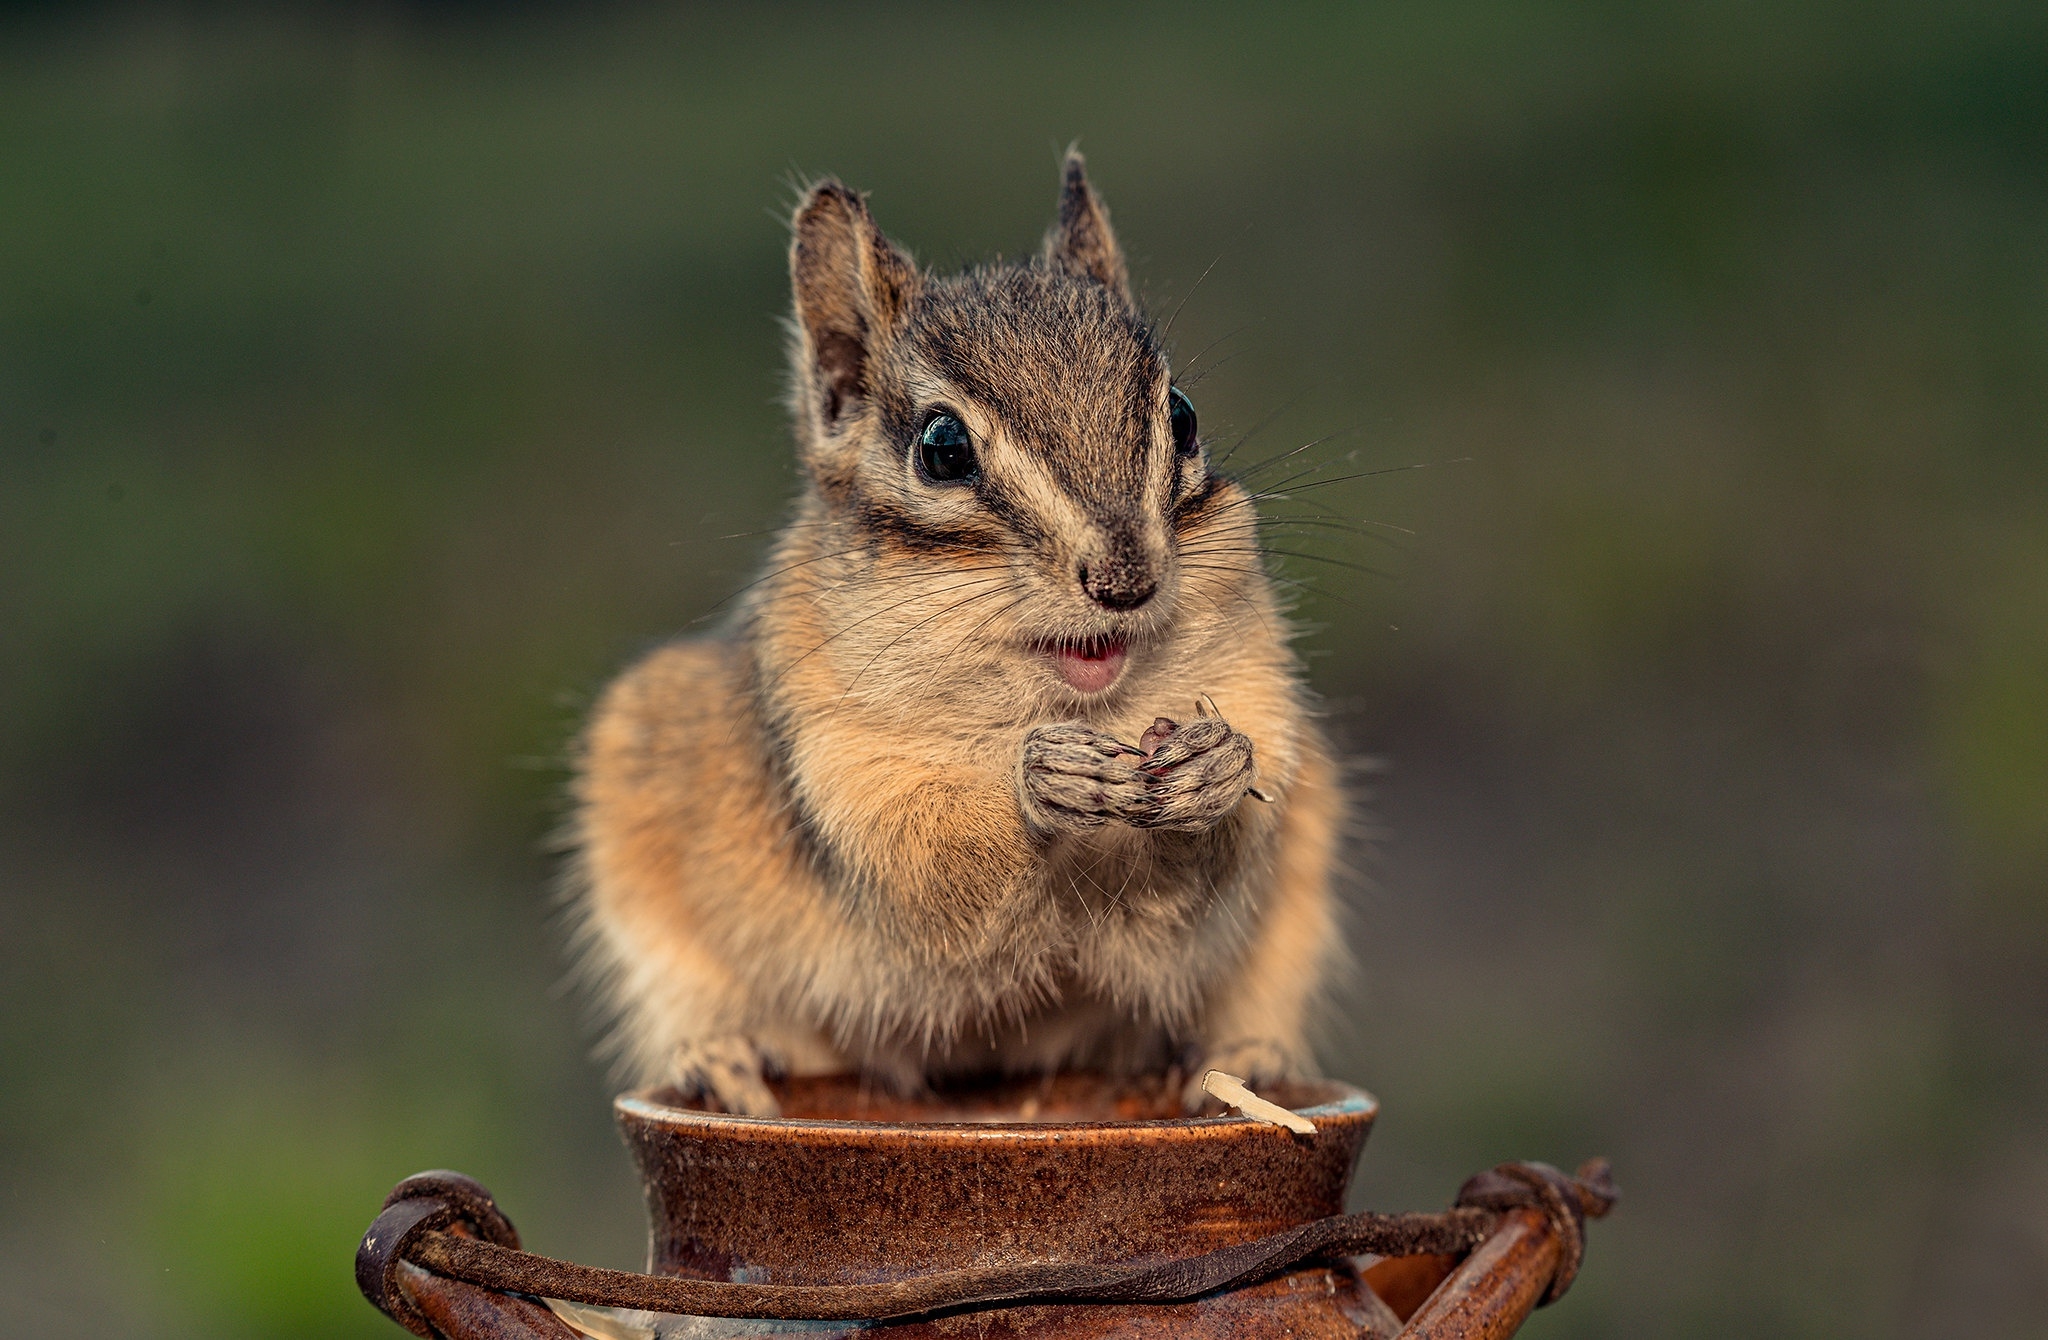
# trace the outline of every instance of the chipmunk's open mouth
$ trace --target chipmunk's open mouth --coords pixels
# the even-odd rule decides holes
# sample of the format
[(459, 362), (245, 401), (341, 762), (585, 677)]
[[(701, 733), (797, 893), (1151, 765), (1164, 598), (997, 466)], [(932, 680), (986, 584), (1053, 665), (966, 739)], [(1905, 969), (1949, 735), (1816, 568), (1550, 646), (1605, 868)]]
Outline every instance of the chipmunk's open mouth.
[(1126, 644), (1122, 639), (1099, 637), (1051, 643), (1046, 647), (1061, 678), (1076, 691), (1089, 694), (1102, 692), (1112, 686), (1120, 676), (1126, 659)]

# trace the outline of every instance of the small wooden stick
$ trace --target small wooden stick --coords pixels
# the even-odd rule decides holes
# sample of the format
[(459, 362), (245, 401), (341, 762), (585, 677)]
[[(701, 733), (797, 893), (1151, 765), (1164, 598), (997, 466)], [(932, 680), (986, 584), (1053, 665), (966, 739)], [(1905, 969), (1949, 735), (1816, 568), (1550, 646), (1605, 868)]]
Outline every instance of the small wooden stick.
[[(1221, 713), (1213, 698), (1208, 693), (1200, 693), (1196, 701), (1196, 709), (1199, 717), (1220, 717)], [(1254, 798), (1268, 804), (1276, 803), (1276, 796), (1259, 787), (1254, 785), (1249, 787), (1247, 793)]]
[(1251, 1119), (1284, 1127), (1298, 1134), (1314, 1134), (1317, 1128), (1309, 1119), (1256, 1095), (1241, 1078), (1210, 1068), (1203, 1075), (1201, 1085), (1203, 1090)]

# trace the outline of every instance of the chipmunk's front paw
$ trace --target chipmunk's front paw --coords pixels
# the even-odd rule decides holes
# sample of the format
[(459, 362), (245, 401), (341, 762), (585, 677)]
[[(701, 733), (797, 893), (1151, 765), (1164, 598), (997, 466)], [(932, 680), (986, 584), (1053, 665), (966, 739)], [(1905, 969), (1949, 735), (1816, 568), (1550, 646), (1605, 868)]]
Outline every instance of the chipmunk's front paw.
[(1252, 740), (1216, 715), (1206, 714), (1183, 724), (1162, 718), (1144, 735), (1147, 743), (1157, 742), (1138, 769), (1152, 779), (1150, 813), (1132, 822), (1148, 827), (1193, 830), (1209, 829), (1231, 813), (1252, 789), (1256, 773)]
[(689, 1098), (708, 1098), (728, 1113), (767, 1117), (779, 1116), (779, 1105), (764, 1078), (780, 1069), (751, 1039), (735, 1034), (683, 1044), (676, 1055), (674, 1085)]
[(1095, 827), (1115, 818), (1138, 824), (1151, 812), (1154, 780), (1137, 771), (1138, 751), (1111, 736), (1081, 724), (1063, 723), (1035, 727), (1025, 738), (1020, 764), (1019, 799), (1026, 821), (1042, 832), (1075, 831)]
[(1261, 1093), (1263, 1087), (1306, 1073), (1291, 1051), (1276, 1040), (1261, 1038), (1239, 1038), (1220, 1044), (1194, 1060), (1187, 1068), (1191, 1076), (1182, 1090), (1182, 1108), (1190, 1115), (1196, 1114), (1215, 1101), (1202, 1089), (1202, 1077), (1207, 1070), (1219, 1070), (1243, 1080), (1255, 1093)]

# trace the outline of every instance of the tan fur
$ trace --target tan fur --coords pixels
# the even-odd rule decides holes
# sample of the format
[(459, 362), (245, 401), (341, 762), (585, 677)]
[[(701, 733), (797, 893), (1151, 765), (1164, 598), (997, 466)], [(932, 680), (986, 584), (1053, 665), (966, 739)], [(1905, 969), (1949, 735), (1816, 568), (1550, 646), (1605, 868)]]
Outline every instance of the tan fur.
[[(1267, 1079), (1311, 1066), (1304, 1038), (1339, 946), (1329, 881), (1345, 808), (1327, 748), (1307, 713), (1283, 615), (1260, 565), (1249, 498), (1170, 440), (1166, 361), (1128, 297), (1123, 258), (1076, 154), (1064, 174), (1060, 217), (1039, 260), (947, 278), (924, 274), (874, 227), (862, 198), (831, 182), (812, 189), (794, 219), (793, 411), (808, 484), (759, 581), (724, 634), (655, 651), (607, 691), (583, 739), (576, 828), (582, 934), (617, 1021), (615, 1044), (632, 1078), (683, 1081), (748, 1111), (768, 1109), (761, 1064), (814, 1072), (856, 1067), (904, 1088), (952, 1074), (1065, 1066), (1160, 1067), (1196, 1051)], [(971, 485), (934, 483), (915, 468), (916, 436), (936, 405), (969, 429), (982, 476)], [(1062, 680), (1049, 648), (1094, 638), (1128, 646), (1120, 680), (1086, 695)], [(1186, 724), (1140, 774), (1130, 745), (1161, 715)], [(1221, 719), (1198, 718), (1198, 696), (1213, 698)]]

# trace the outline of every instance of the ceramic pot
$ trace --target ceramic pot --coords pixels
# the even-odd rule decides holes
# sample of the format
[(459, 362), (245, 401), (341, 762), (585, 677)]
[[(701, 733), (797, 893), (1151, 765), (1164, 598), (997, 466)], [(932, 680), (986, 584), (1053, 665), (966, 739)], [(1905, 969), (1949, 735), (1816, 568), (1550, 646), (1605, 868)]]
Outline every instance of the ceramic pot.
[[(784, 1116), (769, 1120), (708, 1111), (662, 1089), (619, 1097), (616, 1116), (642, 1175), (651, 1219), (651, 1272), (754, 1282), (837, 1284), (892, 1280), (942, 1269), (1041, 1262), (1142, 1263), (1201, 1254), (1342, 1212), (1346, 1189), (1378, 1107), (1369, 1094), (1330, 1080), (1274, 1086), (1264, 1095), (1311, 1118), (1317, 1130), (1308, 1136), (1236, 1116), (1181, 1117), (1173, 1087), (1066, 1074), (905, 1101), (870, 1090), (851, 1077), (797, 1078), (775, 1085)], [(865, 1326), (896, 1339), (939, 1335), (1253, 1337), (1357, 1337), (1386, 1315), (1352, 1261), (1299, 1269), (1259, 1285), (1174, 1305), (1030, 1306)], [(712, 1324), (703, 1334), (844, 1334), (863, 1324), (747, 1321)]]

